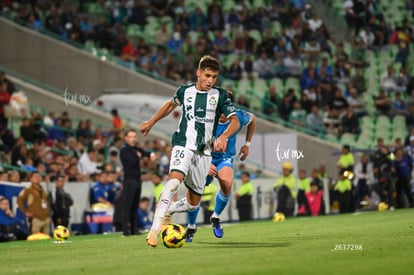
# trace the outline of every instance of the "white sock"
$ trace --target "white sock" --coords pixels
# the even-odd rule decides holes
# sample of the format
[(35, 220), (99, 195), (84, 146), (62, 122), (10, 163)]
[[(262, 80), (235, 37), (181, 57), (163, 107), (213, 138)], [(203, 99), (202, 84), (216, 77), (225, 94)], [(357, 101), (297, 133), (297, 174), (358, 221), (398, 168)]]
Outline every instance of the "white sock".
[(214, 218), (219, 218), (219, 215), (214, 212), (213, 213), (211, 217)]
[(199, 205), (195, 206), (191, 205), (187, 202), (187, 198), (183, 198), (171, 204), (170, 205), (167, 211), (168, 213), (172, 214), (176, 213), (187, 212), (193, 210), (195, 210), (198, 206)]
[(180, 184), (180, 181), (177, 179), (170, 179), (165, 185), (165, 186), (160, 196), (160, 198), (156, 208), (151, 229), (157, 233), (159, 233), (161, 228), (162, 220), (166, 212), (170, 205), (172, 197), (176, 192), (177, 191)]

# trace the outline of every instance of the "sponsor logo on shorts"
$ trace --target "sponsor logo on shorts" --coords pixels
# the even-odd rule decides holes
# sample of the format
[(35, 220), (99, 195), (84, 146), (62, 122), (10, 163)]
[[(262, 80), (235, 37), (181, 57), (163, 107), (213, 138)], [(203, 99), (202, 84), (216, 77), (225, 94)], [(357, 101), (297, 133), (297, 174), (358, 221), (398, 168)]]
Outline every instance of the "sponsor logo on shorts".
[(177, 166), (181, 164), (181, 162), (179, 158), (177, 158), (173, 161), (173, 165)]

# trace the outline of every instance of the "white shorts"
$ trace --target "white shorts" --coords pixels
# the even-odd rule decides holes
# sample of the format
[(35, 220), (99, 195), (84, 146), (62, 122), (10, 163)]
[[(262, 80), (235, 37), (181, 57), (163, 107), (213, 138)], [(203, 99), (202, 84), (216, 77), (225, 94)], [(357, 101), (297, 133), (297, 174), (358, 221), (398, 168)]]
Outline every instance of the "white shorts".
[(184, 182), (188, 189), (189, 189), (196, 194), (202, 195), (204, 188), (206, 180), (211, 163), (211, 157), (203, 154), (196, 151), (193, 151), (181, 146), (173, 146), (170, 163), (170, 172), (175, 171), (183, 173), (185, 176)]

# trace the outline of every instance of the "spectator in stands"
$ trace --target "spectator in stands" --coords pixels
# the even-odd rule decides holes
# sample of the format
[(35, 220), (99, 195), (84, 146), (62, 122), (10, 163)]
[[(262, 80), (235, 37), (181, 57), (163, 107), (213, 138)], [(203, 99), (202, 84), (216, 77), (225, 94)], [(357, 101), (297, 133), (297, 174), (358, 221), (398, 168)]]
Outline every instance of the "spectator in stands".
[(170, 31), (168, 30), (167, 26), (168, 26), (166, 22), (163, 22), (156, 32), (154, 38), (154, 43), (161, 46), (165, 46), (168, 42), (170, 38), (172, 35)]
[(355, 74), (352, 76), (350, 82), (351, 80), (352, 85), (357, 91), (359, 95), (360, 95), (367, 90), (366, 87), (366, 83), (365, 79), (361, 74), (361, 70), (359, 67), (355, 67)]
[(313, 66), (311, 63), (307, 63), (309, 64), (302, 74), (300, 83), (302, 91), (311, 88), (309, 87), (313, 87), (317, 86), (318, 80), (315, 68)]
[(374, 100), (376, 108), (376, 110), (378, 114), (388, 115), (390, 113), (392, 104), (391, 99), (389, 96), (387, 96), (384, 89), (381, 89), (378, 96), (374, 96)]
[(334, 82), (333, 77), (328, 75), (325, 70), (322, 66), (319, 70), (319, 74), (318, 83), (316, 89), (319, 96), (320, 94), (321, 102), (321, 106), (326, 105), (333, 100), (334, 93), (333, 92), (335, 87), (334, 86)]
[(284, 80), (285, 79), (289, 76), (289, 74), (286, 67), (285, 66), (283, 62), (283, 59), (280, 58), (276, 60), (276, 63), (273, 68), (273, 75), (276, 77)]
[(391, 92), (395, 91), (397, 85), (396, 80), (396, 76), (394, 75), (394, 71), (392, 66), (390, 65), (386, 67), (386, 72), (384, 72), (381, 76), (380, 83), (385, 92)]
[(356, 88), (352, 88), (350, 92), (350, 96), (346, 98), (347, 102), (348, 102), (348, 106), (354, 110), (355, 114), (358, 118), (363, 116), (367, 114), (365, 110), (365, 108), (364, 104), (362, 100), (358, 95), (357, 89)]
[(7, 171), (3, 171), (3, 170), (1, 167), (0, 174), (0, 182), (5, 182), (9, 181), (9, 176)]
[(10, 208), (9, 200), (6, 197), (0, 196), (0, 242), (3, 242), (15, 240), (26, 240), (27, 234), (21, 227), (17, 221), (13, 213)]
[(109, 200), (109, 196), (108, 191), (106, 186), (107, 184), (107, 173), (105, 172), (98, 172), (95, 176), (96, 181), (92, 186), (92, 191), (91, 189), (92, 194), (91, 199), (91, 205), (99, 203), (103, 204), (109, 207), (112, 207), (113, 205)]
[(314, 104), (314, 101), (310, 100), (309, 96), (315, 96), (314, 89), (312, 86), (311, 88), (302, 93), (299, 101), (303, 110), (305, 110), (306, 114), (306, 115), (311, 112), (312, 105)]
[(332, 100), (329, 104), (329, 105), (331, 109), (336, 111), (340, 118), (341, 117), (342, 117), (347, 110), (349, 106), (347, 101), (343, 95), (342, 96), (342, 91), (338, 88), (336, 88), (334, 96)]
[(225, 29), (224, 28), (224, 18), (220, 5), (216, 2), (218, 1), (213, 1), (209, 7), (208, 8), (207, 15), (207, 19), (208, 29), (212, 31), (221, 30)]
[(138, 0), (134, 0), (134, 4), (132, 8), (131, 7), (130, 23), (139, 25), (142, 29), (146, 25), (147, 21), (147, 12), (148, 5), (146, 1)]
[(6, 85), (5, 90), (9, 92), (10, 94), (11, 95), (16, 92), (16, 89), (14, 84), (11, 80), (7, 78), (6, 73), (4, 71), (0, 71), (0, 83), (6, 83)]
[(248, 109), (250, 108), (250, 104), (247, 98), (245, 97), (247, 96), (241, 95), (238, 97), (237, 104), (244, 107)]
[(406, 88), (409, 82), (409, 78), (407, 70), (407, 68), (403, 66), (400, 69), (399, 73), (400, 74), (396, 75), (396, 86), (395, 90), (398, 91), (403, 92), (401, 93), (406, 92)]
[(190, 31), (191, 30), (197, 31), (199, 32), (203, 32), (207, 30), (207, 20), (206, 16), (203, 12), (199, 6), (197, 6), (194, 11), (190, 13), (189, 18)]
[(13, 170), (9, 172), (8, 181), (12, 182), (13, 183), (21, 183), (20, 176), (20, 175), (19, 171), (15, 170)]
[(290, 76), (300, 76), (302, 72), (302, 60), (296, 55), (294, 51), (290, 50), (288, 51), (288, 55), (283, 61), (285, 66)]
[(23, 142), (23, 144), (15, 146), (15, 147), (12, 152), (11, 157), (11, 164), (15, 166), (21, 166), (23, 165), (25, 160), (28, 156), (28, 152), (27, 147)]
[(8, 122), (8, 120), (6, 116), (5, 107), (9, 104), (10, 100), (10, 93), (7, 89), (8, 84), (4, 81), (0, 81), (0, 123), (1, 123), (7, 126)]
[(77, 167), (80, 174), (88, 174), (88, 175), (100, 172), (100, 171), (97, 166), (97, 160), (98, 158), (96, 150), (95, 151), (92, 147), (88, 152), (84, 152), (78, 162), (78, 167)]
[(122, 188), (121, 189), (121, 184), (117, 181), (118, 175), (116, 171), (112, 169), (112, 165), (109, 164), (109, 169), (104, 169), (107, 173), (107, 182), (106, 186), (105, 186), (108, 193), (108, 201), (113, 205), (115, 205), (115, 201), (120, 195)]
[(253, 67), (254, 69), (254, 63), (251, 55), (249, 53), (241, 63), (241, 65), (243, 69), (243, 76), (244, 76), (249, 79), (253, 79), (254, 78), (253, 74), (254, 72)]
[(257, 59), (254, 63), (254, 71), (258, 73), (259, 77), (265, 79), (269, 79), (273, 77), (272, 62), (267, 53), (266, 52), (262, 52), (259, 59)]
[(341, 122), (340, 130), (340, 134), (347, 133), (348, 133), (356, 135), (360, 133), (361, 131), (359, 125), (359, 121), (357, 116), (354, 110), (354, 109), (355, 108), (349, 107), (347, 113), (342, 117)]
[(291, 87), (288, 91), (288, 92), (283, 98), (278, 108), (280, 117), (286, 120), (288, 120), (289, 115), (291, 111), (293, 108), (293, 104), (297, 101), (296, 97), (294, 93), (294, 89), (292, 88)]
[(296, 102), (293, 104), (293, 108), (289, 115), (289, 122), (293, 124), (293, 125), (300, 126), (302, 127), (306, 125), (306, 116), (307, 116), (306, 112), (302, 107), (300, 102)]
[(375, 35), (374, 34), (371, 30), (370, 26), (366, 25), (363, 29), (361, 29), (358, 35), (359, 40), (361, 43), (364, 49), (369, 49), (370, 51), (373, 47), (375, 39)]
[(271, 115), (272, 114), (276, 111), (279, 101), (276, 90), (276, 86), (272, 85), (270, 85), (268, 90), (263, 100), (263, 113), (267, 115)]
[(323, 115), (320, 114), (320, 111), (318, 106), (316, 105), (312, 105), (311, 113), (308, 114), (306, 120), (307, 124), (306, 124), (308, 128), (316, 132), (324, 132), (324, 128), (325, 128), (323, 120)]
[(232, 50), (231, 46), (231, 42), (225, 35), (224, 37), (223, 31), (219, 30), (217, 30), (215, 35), (213, 43), (213, 47), (216, 52), (221, 55), (225, 55), (230, 53)]
[(392, 103), (392, 114), (395, 115), (402, 115), (404, 116), (408, 114), (408, 111), (404, 102), (401, 97), (401, 92), (396, 92), (394, 101)]
[(284, 40), (279, 38), (277, 41), (277, 44), (274, 45), (273, 50), (273, 55), (277, 60), (282, 59), (282, 60), (287, 57), (288, 51), (286, 43)]
[(319, 61), (321, 51), (321, 47), (318, 41), (316, 36), (311, 36), (308, 41), (305, 42), (304, 51), (304, 57), (308, 59), (310, 61), (315, 62)]
[(36, 137), (35, 129), (32, 124), (32, 122), (28, 117), (24, 117), (22, 120), (20, 128), (20, 136), (23, 137), (26, 142), (28, 142), (32, 143), (35, 141)]
[(296, 177), (292, 174), (293, 170), (293, 165), (289, 162), (285, 162), (282, 164), (283, 174), (281, 177), (277, 179), (274, 185), (274, 188), (277, 193), (277, 207), (276, 212), (283, 213), (287, 217), (293, 216), (294, 210), (295, 201), (297, 193), (296, 194), (297, 185), (297, 181)]
[(150, 201), (148, 197), (142, 197), (139, 202), (137, 213), (138, 220), (137, 226), (138, 230), (143, 231), (141, 232), (146, 232), (151, 228), (152, 222), (150, 219)]
[(61, 118), (59, 117), (55, 120), (55, 124), (47, 129), (47, 138), (48, 140), (52, 140), (65, 139), (66, 138), (65, 134), (63, 130), (63, 122)]
[(32, 172), (30, 177), (31, 185), (23, 190), (19, 195), (17, 199), (17, 203), (20, 210), (29, 220), (31, 234), (41, 232), (45, 234), (50, 234), (50, 212), (47, 192), (44, 190), (40, 184), (41, 182), (41, 178), (38, 172)]
[(243, 71), (242, 66), (241, 68), (240, 61), (237, 59), (235, 59), (231, 64), (227, 71), (227, 77), (230, 79), (234, 80), (238, 80), (242, 79)]
[(180, 51), (182, 46), (183, 46), (184, 41), (181, 36), (180, 32), (176, 31), (175, 31), (172, 36), (168, 42), (167, 46), (170, 50), (174, 52), (178, 52)]
[(43, 124), (44, 124), (46, 128), (50, 126), (53, 126), (54, 125), (55, 113), (53, 112), (48, 112), (47, 116), (46, 114), (43, 120)]

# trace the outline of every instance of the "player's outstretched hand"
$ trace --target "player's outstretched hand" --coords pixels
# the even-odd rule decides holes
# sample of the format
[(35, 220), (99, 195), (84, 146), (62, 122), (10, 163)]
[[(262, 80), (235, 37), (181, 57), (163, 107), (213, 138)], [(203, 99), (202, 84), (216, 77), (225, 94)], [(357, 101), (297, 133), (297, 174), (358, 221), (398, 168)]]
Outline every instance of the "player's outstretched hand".
[(149, 122), (151, 121), (145, 121), (141, 124), (140, 129), (141, 133), (145, 136), (148, 134), (152, 127), (151, 123)]

